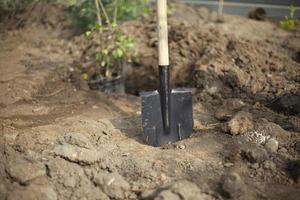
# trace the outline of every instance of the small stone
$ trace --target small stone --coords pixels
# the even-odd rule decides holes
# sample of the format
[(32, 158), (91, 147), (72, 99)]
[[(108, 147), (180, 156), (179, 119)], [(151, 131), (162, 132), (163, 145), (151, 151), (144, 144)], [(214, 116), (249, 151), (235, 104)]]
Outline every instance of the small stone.
[(251, 166), (252, 169), (258, 169), (259, 168), (259, 164), (257, 163), (253, 163)]
[(241, 111), (235, 115), (228, 123), (229, 132), (233, 135), (237, 135), (244, 134), (249, 131), (251, 131), (254, 127), (253, 123), (252, 116), (250, 113), (242, 111)]
[(219, 89), (217, 86), (213, 86), (209, 88), (208, 87), (207, 92), (211, 95), (213, 95), (217, 93)]
[(186, 146), (182, 144), (178, 146), (179, 149), (183, 149), (183, 151), (186, 147)]
[(276, 139), (272, 138), (268, 140), (265, 145), (266, 150), (270, 153), (274, 153), (277, 152), (279, 145), (279, 143)]
[(231, 173), (225, 177), (224, 182), (222, 186), (223, 189), (228, 195), (229, 196), (234, 199), (238, 199), (241, 196), (246, 192), (246, 186), (244, 182), (241, 178), (237, 173)]
[(167, 176), (165, 174), (161, 174), (160, 178), (162, 182), (165, 182), (167, 180)]
[(136, 113), (137, 115), (141, 115), (141, 111), (137, 111)]
[(98, 109), (100, 107), (96, 105), (94, 105), (93, 104), (92, 109)]
[(232, 163), (224, 163), (224, 167), (228, 167), (226, 168), (231, 167), (235, 165)]

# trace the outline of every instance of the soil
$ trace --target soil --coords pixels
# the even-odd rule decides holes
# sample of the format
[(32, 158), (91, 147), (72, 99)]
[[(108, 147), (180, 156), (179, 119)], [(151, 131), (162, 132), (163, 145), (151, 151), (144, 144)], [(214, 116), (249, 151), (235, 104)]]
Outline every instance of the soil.
[(76, 36), (63, 8), (47, 4), (34, 6), (27, 12), (0, 24), (0, 119), (1, 123), (0, 146), (0, 200), (31, 199), (198, 199), (297, 199), (300, 194), (300, 65), (299, 61), (300, 43), (299, 23), (296, 31), (285, 31), (272, 21), (257, 21), (238, 16), (224, 15), (222, 19), (205, 9), (173, 4), (170, 15), (170, 58), (172, 65), (172, 86), (188, 86), (193, 88), (194, 131), (191, 137), (182, 141), (156, 148), (146, 145), (142, 136), (140, 113), (140, 98), (136, 96), (140, 91), (155, 89), (157, 85), (157, 65), (155, 16), (125, 23), (121, 27), (136, 38), (135, 49), (142, 57), (126, 69), (127, 81), (126, 86), (127, 94), (106, 94), (99, 91), (91, 91), (82, 77), (82, 72), (89, 72), (94, 61), (93, 55), (97, 47), (97, 41), (90, 47), (81, 34)]

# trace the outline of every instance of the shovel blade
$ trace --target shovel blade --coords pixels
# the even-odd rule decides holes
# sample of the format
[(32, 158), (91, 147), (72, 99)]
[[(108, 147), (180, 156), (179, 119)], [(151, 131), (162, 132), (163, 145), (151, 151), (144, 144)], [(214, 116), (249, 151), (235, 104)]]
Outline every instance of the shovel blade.
[(149, 145), (154, 146), (160, 146), (164, 144), (172, 143), (189, 137), (191, 135), (193, 128), (192, 96), (191, 89), (187, 88), (179, 88), (171, 90), (171, 109), (170, 132), (165, 134), (164, 129), (161, 108), (160, 95), (158, 91), (144, 92), (141, 93), (142, 109), (142, 121), (143, 135), (145, 140)]

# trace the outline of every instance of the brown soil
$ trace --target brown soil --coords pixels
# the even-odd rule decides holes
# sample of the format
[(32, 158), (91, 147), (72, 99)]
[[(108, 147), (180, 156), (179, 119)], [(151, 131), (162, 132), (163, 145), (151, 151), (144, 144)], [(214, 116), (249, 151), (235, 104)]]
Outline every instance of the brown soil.
[(62, 8), (49, 5), (39, 5), (22, 15), (8, 28), (7, 22), (1, 23), (0, 42), (0, 119), (1, 123), (0, 146), (0, 199), (16, 200), (21, 199), (222, 199), (297, 199), (300, 194), (300, 121), (299, 107), (300, 97), (300, 65), (299, 61), (300, 43), (300, 31), (289, 32), (278, 28), (276, 24), (266, 21), (256, 21), (237, 16), (224, 15), (221, 23), (214, 13), (210, 13), (205, 9), (177, 5), (170, 17), (170, 45), (172, 69), (172, 85), (177, 86), (189, 86), (194, 88), (194, 115), (195, 127), (191, 138), (158, 148), (147, 146), (142, 139), (139, 97), (132, 95), (144, 90), (156, 89), (157, 80), (157, 65), (155, 19), (150, 18), (125, 23), (121, 26), (126, 32), (136, 37), (136, 50), (142, 55), (141, 59), (127, 70), (127, 90), (130, 94), (123, 95), (103, 93), (89, 90), (86, 82), (81, 79), (81, 71), (89, 69), (93, 62), (97, 41), (88, 47), (83, 36), (72, 37), (73, 32)]

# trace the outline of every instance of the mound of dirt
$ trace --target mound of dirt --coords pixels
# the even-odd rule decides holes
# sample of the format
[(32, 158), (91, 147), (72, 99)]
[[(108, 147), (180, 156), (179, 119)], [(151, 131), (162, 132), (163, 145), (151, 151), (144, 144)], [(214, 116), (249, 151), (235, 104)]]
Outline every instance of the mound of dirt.
[[(300, 64), (294, 59), (299, 47), (288, 41), (299, 37), (298, 33), (290, 33), (282, 30), (274, 24), (267, 22), (263, 23), (248, 19), (243, 19), (244, 25), (237, 22), (239, 17), (235, 16), (225, 16), (223, 23), (215, 23), (215, 15), (202, 8), (194, 9), (188, 6), (181, 5), (174, 7), (175, 11), (169, 18), (169, 38), (171, 70), (171, 81), (173, 86), (187, 86), (197, 88), (197, 93), (205, 93), (211, 95), (216, 95), (225, 98), (236, 96), (247, 98), (251, 97), (254, 101), (267, 101), (283, 94), (297, 91), (300, 87), (299, 77), (300, 73)], [(158, 81), (157, 74), (157, 40), (155, 15), (140, 21), (127, 22), (121, 25), (124, 31), (135, 38), (135, 49), (141, 56), (138, 63), (134, 63), (131, 70), (127, 70), (127, 92), (137, 94), (143, 90), (151, 90), (157, 88)], [(95, 53), (101, 47), (96, 43), (88, 44), (83, 36), (77, 39), (76, 45), (80, 47), (79, 51), (82, 56), (77, 62), (86, 69), (95, 65)], [(247, 26), (247, 33), (236, 30), (237, 26)], [(259, 38), (256, 31), (260, 29)]]
[(76, 31), (73, 27), (72, 20), (68, 16), (66, 12), (66, 8), (63, 6), (58, 4), (38, 3), (34, 3), (26, 7), (24, 11), (20, 11), (19, 13), (11, 14), (10, 18), (3, 18), (4, 21), (0, 29), (7, 30), (14, 30), (22, 28), (31, 27), (41, 26), (48, 29), (55, 29), (64, 33), (64, 32), (69, 31), (67, 32)]

